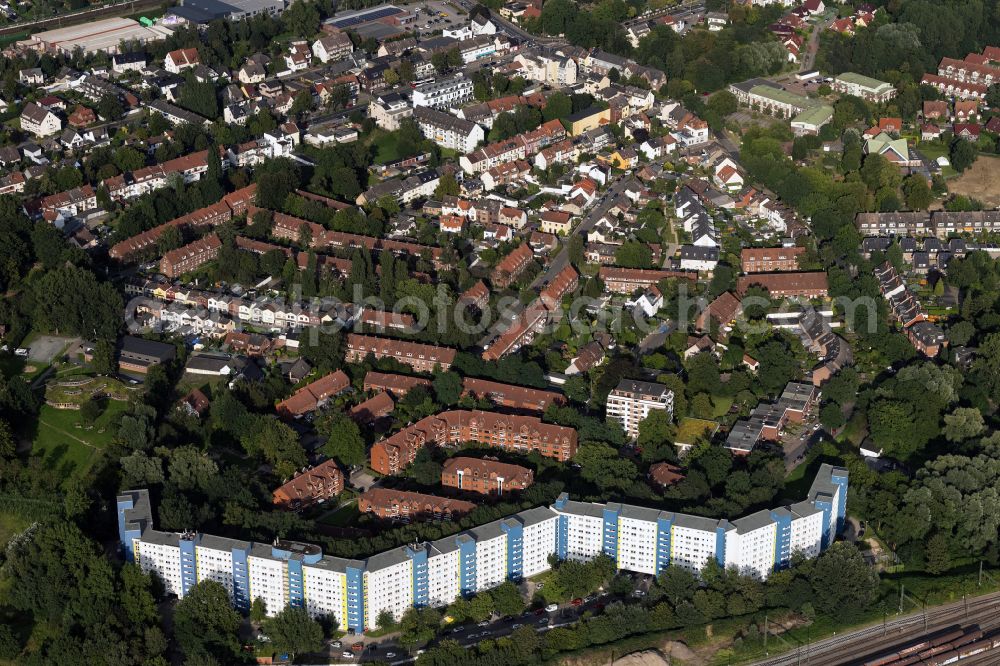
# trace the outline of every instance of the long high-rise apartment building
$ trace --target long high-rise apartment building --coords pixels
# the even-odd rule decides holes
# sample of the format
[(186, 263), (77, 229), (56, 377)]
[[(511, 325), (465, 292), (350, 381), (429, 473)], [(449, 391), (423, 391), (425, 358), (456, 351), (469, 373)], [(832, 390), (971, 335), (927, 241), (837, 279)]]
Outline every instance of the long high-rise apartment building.
[(199, 581), (214, 580), (225, 586), (235, 607), (246, 611), (254, 598), (262, 597), (271, 616), (288, 606), (304, 608), (314, 617), (332, 615), (341, 626), (359, 632), (376, 626), (376, 617), (386, 609), (398, 620), (409, 607), (444, 606), (461, 596), (489, 589), (503, 582), (536, 575), (550, 568), (548, 557), (586, 561), (603, 554), (613, 559), (620, 570), (656, 574), (671, 564), (698, 571), (710, 560), (760, 578), (788, 565), (794, 552), (813, 558), (829, 546), (844, 525), (849, 474), (846, 469), (822, 465), (805, 501), (758, 512), (731, 522), (615, 503), (586, 503), (569, 500), (565, 493), (550, 507), (537, 507), (439, 540), (402, 546), (358, 561), (324, 555), (318, 546), (286, 541), (264, 544), (197, 533), (164, 532), (154, 529), (148, 490), (127, 491), (116, 498), (120, 543), (127, 560), (137, 563), (144, 571), (157, 573), (167, 592), (183, 598)]

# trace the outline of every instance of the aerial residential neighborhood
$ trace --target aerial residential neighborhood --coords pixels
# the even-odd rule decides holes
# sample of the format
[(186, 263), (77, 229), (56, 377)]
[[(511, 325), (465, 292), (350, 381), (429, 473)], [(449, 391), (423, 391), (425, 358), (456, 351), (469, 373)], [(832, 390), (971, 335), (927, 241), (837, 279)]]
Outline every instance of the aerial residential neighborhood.
[(30, 0), (0, 5), (0, 563), (0, 666), (8, 664), (598, 664), (921, 665), (1000, 663), (1000, 522), (997, 424), (1000, 377), (1000, 1), (646, 0), (415, 0), (401, 3), (250, 0), (88, 4)]

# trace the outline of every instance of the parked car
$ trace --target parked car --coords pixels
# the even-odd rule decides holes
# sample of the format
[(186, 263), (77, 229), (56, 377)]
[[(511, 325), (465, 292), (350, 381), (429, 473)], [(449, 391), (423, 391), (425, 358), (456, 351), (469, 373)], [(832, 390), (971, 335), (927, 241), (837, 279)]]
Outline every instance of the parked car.
[(571, 601), (571, 605), (575, 607), (581, 606), (583, 603), (583, 599), (581, 598), (576, 598)]
[(354, 658), (354, 654), (352, 652), (348, 651), (343, 651), (342, 654), (342, 658), (346, 659), (350, 659)]
[(547, 612), (554, 612), (558, 610), (558, 605), (553, 603), (546, 606), (544, 610)]

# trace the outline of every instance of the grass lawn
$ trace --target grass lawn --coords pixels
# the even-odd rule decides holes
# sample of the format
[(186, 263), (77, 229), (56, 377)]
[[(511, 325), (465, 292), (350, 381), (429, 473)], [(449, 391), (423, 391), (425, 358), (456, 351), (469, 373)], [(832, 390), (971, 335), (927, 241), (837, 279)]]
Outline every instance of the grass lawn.
[(713, 396), (713, 416), (718, 418), (727, 414), (733, 403), (733, 397), (729, 396), (717, 397), (719, 396)]
[(76, 428), (80, 418), (79, 410), (59, 410), (44, 404), (40, 411), (36, 434), (31, 453), (44, 459), (47, 466), (59, 469), (66, 480), (86, 474), (99, 452), (110, 443), (114, 436), (117, 419), (127, 407), (127, 403), (118, 401), (107, 401), (105, 410), (91, 429)]
[[(923, 142), (916, 145), (917, 150), (927, 158), (935, 162), (939, 156), (948, 156), (948, 147), (940, 142)], [(942, 176), (946, 178), (957, 177), (958, 173), (950, 164), (941, 168)]]
[(375, 164), (385, 164), (399, 158), (397, 146), (397, 140), (395, 134), (385, 133), (381, 133), (373, 138), (373, 142), (376, 146), (377, 150), (375, 160)]
[(11, 537), (27, 528), (32, 521), (16, 513), (3, 511), (5, 512), (0, 512), (0, 548), (5, 547)]
[(323, 515), (318, 521), (323, 524), (335, 527), (345, 527), (351, 524), (358, 516), (357, 503), (351, 502)]
[(703, 419), (691, 418), (685, 418), (680, 421), (677, 429), (676, 442), (686, 444), (692, 444), (702, 435), (709, 437), (718, 430), (719, 426), (718, 422)]

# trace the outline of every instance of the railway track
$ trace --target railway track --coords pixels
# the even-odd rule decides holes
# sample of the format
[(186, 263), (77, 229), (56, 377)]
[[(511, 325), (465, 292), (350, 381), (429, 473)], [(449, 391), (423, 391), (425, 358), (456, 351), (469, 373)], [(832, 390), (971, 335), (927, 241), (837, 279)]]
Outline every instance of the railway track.
[[(895, 646), (956, 625), (966, 626), (976, 624), (985, 631), (1000, 629), (1000, 593), (993, 593), (965, 601), (929, 609), (922, 611), (887, 619), (885, 623), (871, 626), (797, 647), (784, 654), (755, 662), (753, 666), (840, 666), (862, 662), (867, 658), (883, 653)], [(962, 666), (1000, 663), (1000, 653), (995, 652), (982, 656), (986, 661), (978, 661), (979, 657), (961, 660)]]

